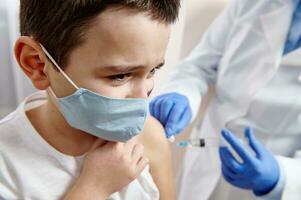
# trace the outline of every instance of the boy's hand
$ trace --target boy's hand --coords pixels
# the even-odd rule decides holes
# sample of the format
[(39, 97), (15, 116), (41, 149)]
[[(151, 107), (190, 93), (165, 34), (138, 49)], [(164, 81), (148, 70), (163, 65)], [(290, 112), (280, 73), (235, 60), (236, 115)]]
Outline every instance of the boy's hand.
[[(88, 153), (85, 160), (83, 167), (82, 172), (74, 188), (81, 188), (78, 190), (84, 191), (92, 198), (83, 198), (86, 199), (93, 199), (92, 197), (99, 199), (104, 199), (110, 196), (111, 194), (120, 190), (131, 182), (138, 177), (145, 168), (150, 161), (144, 156), (144, 148), (142, 144), (137, 144), (132, 140), (126, 143), (107, 142), (107, 143), (101, 146), (99, 140), (97, 140), (92, 147)], [(74, 199), (72, 198), (66, 198), (69, 199)]]

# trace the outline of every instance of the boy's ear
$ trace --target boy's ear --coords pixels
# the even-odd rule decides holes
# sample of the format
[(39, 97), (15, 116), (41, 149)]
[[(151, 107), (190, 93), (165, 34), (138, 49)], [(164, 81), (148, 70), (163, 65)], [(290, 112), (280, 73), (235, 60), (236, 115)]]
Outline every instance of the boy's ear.
[(34, 86), (39, 90), (43, 90), (47, 89), (49, 85), (49, 81), (44, 71), (45, 66), (48, 61), (47, 58), (42, 50), (39, 43), (34, 40), (33, 38), (26, 36), (23, 36), (19, 37), (15, 44), (14, 52), (15, 54), (16, 59), (19, 65), (23, 71), (31, 80)]

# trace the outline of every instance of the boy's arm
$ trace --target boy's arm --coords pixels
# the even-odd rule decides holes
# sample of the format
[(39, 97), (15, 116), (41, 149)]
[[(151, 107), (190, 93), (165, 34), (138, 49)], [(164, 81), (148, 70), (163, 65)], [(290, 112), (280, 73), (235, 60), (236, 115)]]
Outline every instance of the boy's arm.
[(160, 200), (172, 200), (176, 199), (175, 192), (173, 174), (172, 162), (171, 151), (169, 141), (165, 137), (164, 129), (160, 123), (153, 117), (149, 117), (146, 122), (143, 134), (142, 135), (142, 142), (145, 147), (145, 151), (147, 155), (150, 160), (150, 172), (154, 180), (154, 181), (158, 188), (160, 193)]

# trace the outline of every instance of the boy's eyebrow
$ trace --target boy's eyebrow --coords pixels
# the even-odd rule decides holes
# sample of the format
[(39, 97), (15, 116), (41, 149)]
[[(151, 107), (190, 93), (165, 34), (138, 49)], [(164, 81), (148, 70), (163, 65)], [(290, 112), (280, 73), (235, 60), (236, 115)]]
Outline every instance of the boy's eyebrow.
[[(118, 66), (110, 66), (102, 67), (99, 69), (106, 70), (112, 72), (124, 72), (133, 71), (138, 69), (144, 66), (139, 65), (141, 66), (129, 66), (123, 65), (125, 66), (120, 65)], [(159, 68), (165, 65), (165, 61), (164, 61), (157, 66), (154, 68)]]

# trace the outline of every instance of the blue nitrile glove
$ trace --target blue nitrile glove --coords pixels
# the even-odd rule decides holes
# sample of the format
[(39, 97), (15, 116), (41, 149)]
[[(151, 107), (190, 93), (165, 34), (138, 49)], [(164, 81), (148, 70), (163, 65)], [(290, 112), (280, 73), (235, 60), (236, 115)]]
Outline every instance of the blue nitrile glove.
[(273, 190), (277, 183), (279, 178), (280, 172), (279, 164), (274, 157), (255, 137), (251, 128), (245, 128), (245, 137), (249, 140), (249, 145), (253, 151), (254, 151), (255, 155), (246, 148), (237, 137), (236, 137), (230, 132), (226, 130), (222, 130), (222, 135), (237, 153), (243, 161), (242, 163), (236, 160), (230, 151), (228, 147), (220, 147), (220, 156), (222, 164), (222, 172), (224, 177), (226, 181), (235, 186), (240, 188), (245, 189), (253, 190), (256, 196), (261, 196), (267, 194)]
[(161, 122), (161, 124), (165, 127), (166, 135), (168, 138), (174, 135), (179, 133), (187, 126), (190, 121), (192, 117), (192, 112), (190, 107), (188, 98), (187, 97), (177, 93), (168, 93), (159, 96), (152, 100), (150, 104), (150, 113)]

